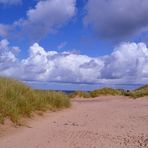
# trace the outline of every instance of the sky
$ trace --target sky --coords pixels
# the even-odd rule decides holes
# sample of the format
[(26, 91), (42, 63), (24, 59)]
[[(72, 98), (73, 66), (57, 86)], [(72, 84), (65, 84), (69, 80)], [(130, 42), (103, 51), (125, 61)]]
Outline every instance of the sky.
[(32, 0), (28, 1), (22, 0), (0, 0), (0, 76), (11, 77), (23, 81), (34, 88), (64, 90), (92, 90), (101, 87), (112, 87), (129, 89), (134, 88), (140, 85), (148, 84), (148, 1), (146, 0), (92, 0)]

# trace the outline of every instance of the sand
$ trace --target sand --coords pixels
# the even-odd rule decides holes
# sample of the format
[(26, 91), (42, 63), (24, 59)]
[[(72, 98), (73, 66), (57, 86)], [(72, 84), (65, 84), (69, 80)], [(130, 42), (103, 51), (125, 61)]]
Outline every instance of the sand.
[(42, 117), (36, 117), (27, 123), (28, 127), (22, 127), (15, 129), (12, 131), (0, 136), (0, 148), (148, 148), (148, 99), (143, 98), (143, 99), (134, 100), (123, 97), (101, 97), (94, 100), (87, 100), (77, 99), (72, 102), (72, 106), (70, 109), (66, 109), (62, 111), (51, 113), (47, 113)]

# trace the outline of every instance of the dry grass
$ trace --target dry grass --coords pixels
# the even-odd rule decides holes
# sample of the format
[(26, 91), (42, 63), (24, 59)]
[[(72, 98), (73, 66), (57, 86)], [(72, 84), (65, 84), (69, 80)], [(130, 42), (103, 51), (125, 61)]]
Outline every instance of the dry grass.
[(69, 94), (70, 98), (74, 98), (78, 97), (83, 98), (91, 98), (91, 96), (89, 92), (79, 91), (77, 91)]
[(146, 96), (148, 96), (148, 85), (145, 85), (135, 90), (131, 91), (127, 93), (126, 94), (126, 95), (131, 97), (134, 98), (138, 98)]
[(37, 110), (45, 111), (49, 109), (52, 110), (69, 107), (70, 105), (70, 101), (68, 97), (68, 96), (61, 92), (50, 91), (46, 91), (34, 90), (27, 86), (21, 82), (7, 78), (0, 77), (0, 123), (3, 123), (5, 118), (10, 118), (13, 122), (18, 123), (20, 118), (23, 117), (30, 117), (32, 113), (33, 112)]
[(138, 98), (146, 96), (148, 96), (148, 85), (144, 85), (146, 86), (143, 86), (135, 90), (131, 91), (121, 90), (110, 88), (103, 88), (88, 92), (78, 91), (75, 92), (70, 94), (70, 97), (73, 98), (77, 97), (86, 98), (94, 98), (100, 96), (105, 96), (110, 95), (115, 96), (120, 95), (124, 96), (128, 96), (132, 98)]
[(107, 95), (114, 95), (112, 96), (118, 95), (122, 95), (122, 92), (119, 90), (111, 88), (104, 88), (96, 90), (95, 90), (91, 92), (90, 93), (92, 97), (96, 97), (104, 95), (104, 96)]
[(89, 92), (77, 91), (71, 94), (70, 93), (70, 97), (75, 98), (75, 97), (90, 98), (94, 98), (99, 96), (114, 95), (114, 96), (117, 95), (122, 95), (123, 94), (122, 91), (110, 88), (103, 88), (99, 89), (92, 91)]

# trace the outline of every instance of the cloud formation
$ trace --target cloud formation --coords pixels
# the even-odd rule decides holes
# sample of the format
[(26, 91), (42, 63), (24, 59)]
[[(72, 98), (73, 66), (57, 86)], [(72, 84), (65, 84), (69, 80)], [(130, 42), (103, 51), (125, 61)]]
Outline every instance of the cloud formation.
[(0, 4), (7, 5), (17, 5), (21, 3), (23, 1), (21, 0), (0, 0)]
[(2, 75), (12, 77), (17, 77), (17, 67), (16, 69), (18, 62), (17, 55), (20, 50), (18, 47), (11, 47), (9, 46), (9, 42), (5, 39), (3, 40), (1, 40), (0, 43), (0, 75)]
[(148, 83), (148, 49), (144, 43), (123, 43), (116, 47), (113, 52), (109, 55), (104, 56), (95, 58), (84, 55), (67, 52), (47, 51), (37, 43), (33, 44), (30, 48), (28, 57), (24, 59), (18, 60), (17, 56), (19, 49), (18, 47), (10, 47), (7, 40), (2, 40), (0, 43), (0, 75), (5, 76), (9, 76), (14, 77), (21, 80), (39, 81), (51, 82), (49, 81), (56, 82), (79, 83), (105, 83), (109, 84), (118, 83), (116, 84), (123, 83), (131, 84), (138, 83)]
[[(8, 25), (0, 24), (0, 28), (2, 28), (3, 26), (3, 32), (1, 31), (2, 29), (0, 29), (0, 35), (2, 36), (9, 35), (8, 33), (8, 29), (14, 32), (18, 33), (24, 36), (28, 36), (34, 41), (39, 39), (47, 35), (47, 34), (55, 32), (57, 28), (61, 27), (63, 25), (70, 19), (75, 15), (76, 11), (76, 6), (75, 8), (76, 2), (76, 0), (46, 0), (42, 1), (38, 1), (35, 7), (31, 9), (29, 9), (26, 13), (26, 19), (21, 18), (20, 20), (15, 21), (12, 25)], [(7, 25), (7, 28), (4, 27), (6, 27)]]
[(148, 30), (148, 1), (146, 0), (88, 0), (86, 7), (86, 15), (84, 20), (85, 24), (90, 25), (92, 26), (95, 31), (95, 32), (99, 37), (107, 39), (112, 39), (123, 38), (131, 36), (142, 32), (146, 30)]

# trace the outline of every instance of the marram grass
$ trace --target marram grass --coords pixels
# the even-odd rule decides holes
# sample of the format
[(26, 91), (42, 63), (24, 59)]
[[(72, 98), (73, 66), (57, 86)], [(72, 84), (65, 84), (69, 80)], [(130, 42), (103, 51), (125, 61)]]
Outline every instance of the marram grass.
[(31, 116), (32, 112), (37, 111), (37, 110), (44, 111), (49, 110), (47, 109), (54, 110), (64, 108), (66, 108), (70, 106), (70, 101), (68, 97), (68, 96), (61, 92), (49, 91), (34, 90), (27, 86), (21, 82), (12, 79), (0, 77), (0, 123), (3, 123), (5, 119), (6, 118), (10, 118), (14, 123), (18, 123), (21, 117), (27, 117)]
[(148, 96), (148, 85), (145, 85), (135, 90), (131, 91), (127, 93), (126, 94), (126, 95), (136, 99), (137, 98)]
[(78, 97), (85, 98), (93, 98), (101, 96), (106, 96), (108, 95), (117, 96), (121, 95), (119, 96), (128, 96), (135, 99), (138, 98), (139, 98), (143, 97), (148, 96), (148, 85), (145, 85), (137, 89), (130, 91), (116, 89), (110, 88), (103, 88), (88, 92), (78, 91), (75, 92), (70, 94), (69, 96), (72, 98)]
[(114, 96), (117, 95), (122, 95), (122, 91), (110, 88), (100, 88), (102, 89), (98, 89), (93, 91), (88, 92), (78, 91), (71, 94), (70, 97), (75, 98), (76, 97), (89, 98), (93, 98), (101, 96), (114, 95)]
[(119, 90), (111, 88), (100, 88), (102, 89), (95, 90), (91, 92), (90, 93), (92, 97), (96, 97), (104, 95), (106, 96), (107, 95), (111, 95), (115, 96), (118, 95), (122, 95), (122, 92)]

